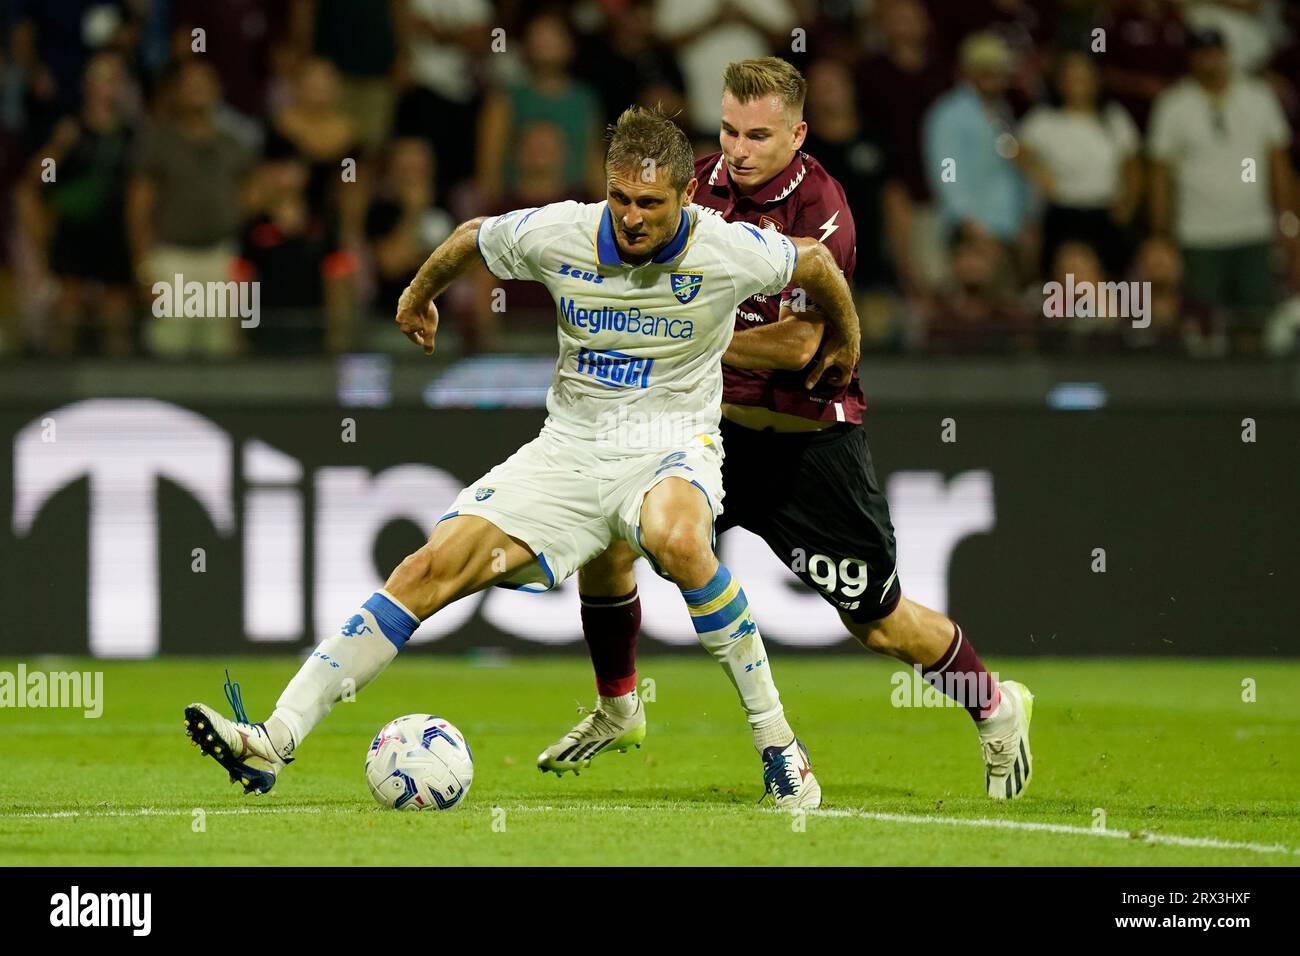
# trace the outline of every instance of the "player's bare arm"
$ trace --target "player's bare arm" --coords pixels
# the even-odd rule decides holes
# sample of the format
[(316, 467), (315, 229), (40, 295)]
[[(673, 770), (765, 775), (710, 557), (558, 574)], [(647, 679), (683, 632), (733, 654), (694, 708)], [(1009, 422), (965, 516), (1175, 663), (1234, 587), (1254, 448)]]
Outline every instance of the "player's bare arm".
[(468, 272), (478, 258), (476, 238), (483, 216), (461, 223), (453, 232), (428, 258), (400, 297), (395, 321), (407, 338), (423, 349), (426, 355), (432, 355), (439, 318), (433, 299), (444, 292), (453, 281)]
[(816, 354), (824, 336), (826, 321), (818, 310), (811, 308), (798, 312), (787, 304), (783, 304), (777, 322), (736, 331), (723, 358), (725, 364), (744, 369), (765, 369), (798, 370), (805, 368)]
[(829, 326), (830, 338), (816, 364), (810, 371), (806, 386), (811, 389), (824, 377), (829, 383), (841, 385), (850, 381), (860, 355), (860, 327), (851, 293), (837, 262), (829, 249), (818, 241), (806, 238), (791, 238), (800, 255), (793, 273), (793, 283), (817, 303)]

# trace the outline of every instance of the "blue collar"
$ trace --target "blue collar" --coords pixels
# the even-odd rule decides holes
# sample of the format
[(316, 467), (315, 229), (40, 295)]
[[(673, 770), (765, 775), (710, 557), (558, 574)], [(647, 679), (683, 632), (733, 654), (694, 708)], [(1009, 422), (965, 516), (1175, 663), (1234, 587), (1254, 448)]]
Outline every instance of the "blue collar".
[[(607, 203), (596, 233), (596, 248), (598, 264), (627, 266), (632, 264), (624, 262), (619, 254), (614, 234), (614, 227), (611, 213)], [(678, 229), (673, 239), (656, 254), (651, 261), (656, 264), (666, 264), (677, 258), (684, 251), (690, 236), (690, 225), (689, 218), (683, 208)]]

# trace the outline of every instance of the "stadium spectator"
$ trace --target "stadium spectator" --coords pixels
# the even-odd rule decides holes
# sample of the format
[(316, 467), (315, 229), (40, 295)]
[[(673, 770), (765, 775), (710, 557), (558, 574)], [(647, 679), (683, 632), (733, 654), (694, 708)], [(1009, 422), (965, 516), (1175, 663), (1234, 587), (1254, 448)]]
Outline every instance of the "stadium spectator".
[(1181, 247), (1186, 262), (1188, 290), (1199, 302), (1227, 310), (1235, 343), (1247, 350), (1256, 344), (1260, 325), (1277, 298), (1272, 267), (1283, 215), (1296, 212), (1288, 154), (1290, 134), (1276, 96), (1265, 82), (1232, 73), (1222, 34), (1206, 30), (1192, 35), (1191, 74), (1159, 97), (1153, 112), (1148, 144), (1151, 158), (1151, 224), (1156, 235), (1172, 235)]
[(376, 280), (373, 313), (389, 328), (392, 324), (398, 298), (411, 278), (429, 255), (452, 231), (456, 224), (450, 213), (440, 206), (435, 188), (435, 155), (426, 140), (410, 137), (394, 141), (389, 147), (386, 168), (365, 216), (365, 234), (371, 248)]
[[(178, 273), (187, 282), (223, 282), (231, 280), (243, 205), (242, 184), (255, 159), (240, 142), (217, 126), (213, 117), (220, 101), (219, 85), (212, 66), (200, 58), (183, 61), (165, 76), (163, 114), (158, 123), (144, 134), (128, 191), (128, 231), (136, 276), (148, 292), (156, 281), (171, 284)], [(145, 325), (145, 342), (156, 355), (177, 356), (195, 353), (217, 356), (232, 355), (240, 345), (238, 320), (173, 316), (154, 316)]]
[(575, 51), (573, 36), (567, 23), (559, 14), (547, 13), (534, 17), (526, 26), (524, 40), (529, 77), (523, 82), (512, 83), (487, 98), (479, 121), (477, 181), (482, 199), (492, 205), (521, 186), (523, 153), (520, 142), (523, 130), (537, 122), (551, 123), (563, 132), (565, 161), (563, 175), (566, 188), (604, 192), (600, 101), (593, 90), (570, 73)]
[[(19, 204), (31, 247), (46, 253), (49, 271), (58, 279), (58, 293), (44, 345), (50, 355), (65, 356), (77, 350), (83, 321), (97, 332), (99, 349), (112, 356), (128, 355), (134, 349), (132, 264), (125, 245), (125, 197), (132, 139), (125, 108), (129, 82), (120, 54), (110, 51), (95, 54), (87, 65), (81, 111), (58, 122), (52, 140), (40, 150), (21, 187), (23, 195)], [(53, 181), (43, 179), (46, 172), (53, 173)]]
[(339, 247), (337, 232), (320, 208), (309, 201), (309, 166), (292, 151), (270, 157), (258, 171), (249, 198), (256, 215), (242, 233), (241, 256), (235, 271), (240, 280), (259, 282), (259, 325), (248, 335), (253, 351), (263, 354), (311, 354), (325, 350), (336, 353), (346, 350), (350, 343), (352, 257)]
[(360, 143), (367, 152), (379, 151), (390, 132), (395, 102), (393, 75), (397, 52), (393, 7), (397, 0), (380, 0), (362, 3), (355, 0), (296, 0), (297, 36), (311, 33), (310, 50), (334, 63), (342, 78), (341, 105), (352, 121)]
[(899, 288), (901, 276), (908, 276), (905, 286), (918, 288), (906, 256), (911, 202), (897, 172), (889, 143), (874, 127), (860, 119), (854, 100), (854, 83), (849, 67), (839, 60), (827, 59), (815, 61), (808, 73), (807, 117), (809, 126), (803, 149), (817, 159), (826, 171), (844, 187), (848, 207), (853, 213), (858, 238), (854, 285), (859, 292)]
[(305, 60), (299, 66), (294, 78), (292, 99), (272, 117), (267, 151), (278, 156), (290, 150), (302, 158), (310, 170), (308, 192), (309, 201), (318, 208), (331, 204), (337, 197), (338, 187), (342, 182), (342, 160), (356, 157), (359, 145), (359, 133), (350, 115), (342, 108), (340, 82), (337, 70), (328, 60), (316, 57)]
[(1045, 319), (1045, 334), (1054, 339), (1053, 333), (1061, 333), (1072, 351), (1110, 351), (1122, 346), (1121, 327), (1133, 318), (1120, 307), (1126, 303), (1130, 312), (1137, 311), (1134, 304), (1115, 301), (1103, 291), (1108, 280), (1099, 252), (1088, 243), (1074, 239), (1068, 239), (1059, 245), (1050, 264), (1049, 277), (1067, 296), (1071, 291), (1091, 287), (1093, 292), (1088, 305), (1076, 294), (1077, 301), (1070, 303), (1065, 310), (1066, 314)]
[(992, 237), (968, 234), (958, 241), (954, 250), (951, 281), (922, 310), (923, 328), (921, 342), (927, 351), (968, 353), (1029, 351), (1033, 348), (1039, 323), (1006, 281), (1006, 248)]
[(1149, 328), (1137, 328), (1130, 322), (1123, 327), (1124, 346), (1130, 350), (1182, 351), (1196, 357), (1214, 357), (1224, 354), (1227, 344), (1221, 316), (1206, 306), (1189, 298), (1184, 289), (1184, 263), (1176, 245), (1163, 238), (1150, 238), (1140, 246), (1135, 256), (1131, 279), (1144, 285), (1149, 297), (1150, 323)]
[(654, 35), (654, 0), (630, 0), (618, 15), (609, 18), (602, 33), (590, 44), (582, 60), (582, 75), (591, 86), (600, 92), (604, 122), (611, 123), (630, 105), (635, 104), (649, 108), (657, 106), (667, 115), (672, 116), (685, 109), (685, 81), (674, 50)]
[(798, 25), (795, 4), (789, 0), (657, 0), (655, 11), (656, 32), (661, 39), (675, 49), (685, 80), (688, 109), (689, 132), (701, 139), (716, 139), (718, 128), (718, 111), (722, 96), (722, 71), (727, 63), (770, 55), (773, 49), (789, 48), (792, 29)]
[(128, 13), (123, 0), (18, 0), (12, 5), (13, 29), (9, 39), (9, 51), (24, 96), (25, 128), (31, 149), (49, 139), (56, 121), (79, 111), (82, 78), (89, 58), (96, 49), (122, 42), (127, 29)]
[(935, 103), (924, 122), (925, 164), (949, 239), (959, 234), (994, 239), (1009, 246), (1021, 242), (1030, 217), (1030, 189), (1012, 159), (1016, 148), (1011, 131), (1013, 119), (1005, 94), (1012, 67), (1011, 55), (1004, 42), (993, 34), (977, 33), (963, 41), (960, 57), (962, 83)]
[(282, 41), (288, 29), (290, 0), (223, 0), (219, 4), (207, 0), (174, 0), (172, 11), (174, 31), (184, 52), (192, 51), (194, 29), (204, 30), (202, 54), (212, 63), (220, 78), (226, 102), (246, 118), (258, 118), (264, 114), (267, 88), (272, 73), (272, 52), (275, 44)]
[(1153, 102), (1160, 93), (1182, 75), (1186, 60), (1186, 31), (1178, 4), (1172, 0), (1114, 0), (1103, 25), (1106, 48), (1102, 78), (1106, 86), (1127, 110), (1141, 129), (1146, 129)]
[(1045, 272), (1064, 242), (1079, 239), (1100, 251), (1108, 271), (1117, 275), (1127, 268), (1128, 249), (1127, 228), (1131, 225), (1141, 192), (1140, 135), (1131, 118), (1119, 103), (1101, 101), (1098, 70), (1090, 54), (1070, 51), (1059, 58), (1054, 75), (1056, 103), (1034, 107), (1020, 125), (1018, 159), (1047, 202), (1042, 225), (1042, 264)]
[(1268, 65), (1276, 45), (1277, 25), (1273, 20), (1272, 4), (1263, 0), (1184, 0), (1184, 19), (1190, 29), (1200, 31), (1211, 30), (1222, 34), (1231, 62), (1243, 72), (1253, 75)]
[[(537, 283), (498, 280), (484, 269), (478, 271), (471, 302), (466, 302), (460, 311), (463, 346), (468, 352), (500, 349), (504, 343), (500, 308), (492, 301), (497, 289), (502, 289), (509, 318), (509, 333), (514, 343), (524, 331), (537, 331), (550, 338), (554, 320), (554, 302), (544, 287)], [(533, 122), (522, 131), (520, 139), (520, 173), (517, 189), (501, 197), (490, 213), (497, 214), (569, 200), (586, 201), (598, 200), (604, 195), (573, 187), (566, 181), (566, 142), (562, 128), (546, 122)]]
[(1017, 116), (1022, 115), (1041, 93), (1042, 58), (1044, 45), (1052, 35), (1056, 18), (1056, 3), (1043, 3), (1039, 0), (926, 0), (937, 26), (936, 37), (946, 61), (960, 60), (961, 45), (967, 37), (977, 33), (995, 36), (1003, 42), (1010, 54), (1010, 69), (1003, 95)]
[(951, 87), (953, 79), (951, 64), (937, 56), (932, 39), (932, 21), (920, 0), (882, 0), (875, 8), (875, 24), (884, 43), (883, 49), (867, 58), (860, 67), (857, 102), (865, 118), (879, 128), (893, 149), (896, 168), (907, 191), (911, 206), (910, 229), (903, 255), (915, 271), (916, 280), (928, 287), (937, 287), (945, 280), (948, 260), (940, 216), (932, 194), (923, 151), (922, 122), (934, 102)]
[(398, 137), (423, 137), (431, 144), (438, 159), (436, 188), (440, 195), (448, 195), (454, 185), (474, 176), (474, 151), (465, 148), (466, 131), (474, 129), (481, 106), (481, 95), (475, 73), (475, 59), (489, 50), (490, 28), (493, 22), (493, 5), (486, 0), (411, 0), (404, 8), (403, 35), (407, 37), (406, 71), (410, 82), (398, 99), (393, 134)]

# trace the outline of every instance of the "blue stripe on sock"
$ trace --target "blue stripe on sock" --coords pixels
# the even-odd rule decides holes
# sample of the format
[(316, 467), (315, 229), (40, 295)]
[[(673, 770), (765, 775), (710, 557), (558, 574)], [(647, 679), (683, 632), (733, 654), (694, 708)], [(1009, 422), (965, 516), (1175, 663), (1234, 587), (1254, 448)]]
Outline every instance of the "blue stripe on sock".
[(720, 564), (718, 570), (710, 581), (700, 588), (680, 591), (688, 605), (702, 605), (719, 596), (730, 584), (732, 577), (725, 565)]
[(734, 624), (746, 611), (748, 607), (747, 599), (742, 587), (735, 598), (722, 608), (708, 615), (691, 617), (697, 634), (702, 634), (722, 630)]
[(373, 615), (384, 636), (400, 651), (419, 625), (420, 622), (382, 593), (376, 592), (363, 604), (363, 608)]

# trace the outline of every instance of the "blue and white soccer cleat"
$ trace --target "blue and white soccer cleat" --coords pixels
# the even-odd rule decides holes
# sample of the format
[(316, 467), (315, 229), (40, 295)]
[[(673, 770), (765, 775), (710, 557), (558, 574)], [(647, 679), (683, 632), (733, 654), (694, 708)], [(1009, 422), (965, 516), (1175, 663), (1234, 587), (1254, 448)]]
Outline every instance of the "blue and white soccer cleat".
[(227, 674), (226, 694), (236, 717), (235, 721), (229, 720), (207, 705), (195, 702), (185, 708), (185, 729), (193, 744), (199, 747), (202, 753), (213, 758), (227, 771), (231, 782), (240, 784), (246, 793), (266, 793), (273, 787), (279, 773), (293, 758), (279, 754), (273, 745), (264, 723), (252, 723), (244, 709), (238, 683), (231, 682)]
[(813, 773), (808, 752), (803, 743), (796, 738), (784, 748), (774, 745), (763, 750), (761, 754), (764, 767), (763, 777), (765, 792), (772, 795), (778, 808), (788, 810), (816, 809), (821, 804), (821, 790), (820, 785)]
[(577, 776), (580, 770), (588, 767), (595, 756), (610, 752), (621, 752), (640, 747), (646, 736), (647, 729), (644, 705), (638, 694), (635, 709), (631, 714), (623, 715), (604, 709), (598, 700), (595, 710), (578, 709), (585, 715), (573, 729), (541, 753), (537, 760), (539, 771), (552, 772), (559, 776), (570, 770)]
[(998, 722), (987, 735), (981, 726), (980, 738), (986, 770), (986, 785), (988, 796), (994, 799), (1017, 799), (1022, 795), (1030, 780), (1032, 769), (1029, 733), (1034, 697), (1027, 687), (1016, 681), (1001, 681), (1002, 703), (1010, 707), (1010, 714), (1002, 720), (1001, 705), (995, 718)]

